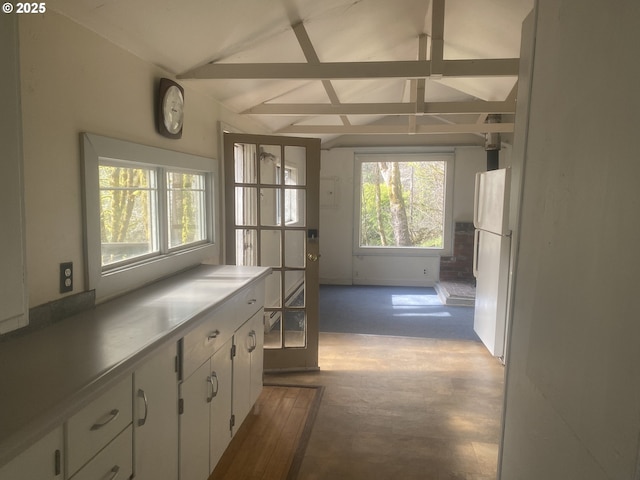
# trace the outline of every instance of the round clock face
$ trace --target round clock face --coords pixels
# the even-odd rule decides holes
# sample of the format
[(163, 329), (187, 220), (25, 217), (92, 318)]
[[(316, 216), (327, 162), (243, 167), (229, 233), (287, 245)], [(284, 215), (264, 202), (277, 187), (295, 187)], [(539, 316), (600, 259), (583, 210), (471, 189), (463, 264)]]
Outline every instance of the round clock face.
[(169, 133), (176, 134), (182, 130), (184, 111), (183, 113), (184, 99), (182, 93), (179, 88), (174, 85), (168, 88), (164, 96), (162, 105), (163, 121), (165, 127)]

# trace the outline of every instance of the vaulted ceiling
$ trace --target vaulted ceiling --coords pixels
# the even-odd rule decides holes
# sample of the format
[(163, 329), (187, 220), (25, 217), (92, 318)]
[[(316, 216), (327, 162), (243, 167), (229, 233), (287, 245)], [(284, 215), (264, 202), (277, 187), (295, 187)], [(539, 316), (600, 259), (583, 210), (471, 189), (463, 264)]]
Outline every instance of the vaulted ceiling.
[(175, 74), (180, 82), (215, 98), (233, 112), (252, 117), (270, 132), (322, 138), (324, 147), (366, 145), (483, 145), (486, 132), (512, 132), (516, 95), (521, 23), (533, 7), (533, 0), (49, 0), (47, 7), (71, 18), (136, 55)]

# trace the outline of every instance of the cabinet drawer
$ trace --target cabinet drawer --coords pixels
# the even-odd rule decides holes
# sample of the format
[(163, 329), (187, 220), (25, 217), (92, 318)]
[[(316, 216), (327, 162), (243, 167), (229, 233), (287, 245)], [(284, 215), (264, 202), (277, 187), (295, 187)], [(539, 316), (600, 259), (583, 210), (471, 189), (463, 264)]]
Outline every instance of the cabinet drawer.
[(71, 475), (78, 470), (130, 424), (132, 423), (132, 378), (128, 376), (73, 416), (67, 421), (68, 471)]
[(226, 341), (232, 337), (236, 327), (235, 322), (235, 307), (237, 303), (235, 297), (226, 301), (220, 305), (212, 312), (200, 321), (198, 325), (183, 338), (183, 365), (182, 378), (186, 379), (205, 361), (213, 355)]
[(71, 478), (71, 480), (120, 479), (127, 479), (131, 477), (132, 473), (132, 426), (129, 426), (110, 443), (93, 459)]
[(256, 312), (263, 308), (265, 296), (265, 289), (264, 282), (259, 282), (244, 289), (236, 295), (238, 305), (236, 318), (238, 322), (238, 326), (242, 325), (245, 321), (252, 317)]

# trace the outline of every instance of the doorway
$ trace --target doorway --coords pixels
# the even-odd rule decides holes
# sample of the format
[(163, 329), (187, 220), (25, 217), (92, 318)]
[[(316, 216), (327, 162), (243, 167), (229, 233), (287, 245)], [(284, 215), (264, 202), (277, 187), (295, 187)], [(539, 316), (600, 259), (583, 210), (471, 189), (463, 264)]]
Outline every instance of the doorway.
[(320, 139), (224, 133), (225, 180), (226, 256), (227, 263), (239, 265), (272, 267), (272, 272), (266, 282), (265, 313), (265, 370), (318, 369), (318, 357), (319, 197)]

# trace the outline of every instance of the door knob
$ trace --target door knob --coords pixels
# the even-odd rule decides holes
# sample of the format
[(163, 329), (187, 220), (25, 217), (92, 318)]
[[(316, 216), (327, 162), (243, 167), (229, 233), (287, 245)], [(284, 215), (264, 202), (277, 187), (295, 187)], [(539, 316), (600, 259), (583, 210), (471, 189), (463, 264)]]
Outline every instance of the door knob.
[(307, 255), (307, 259), (312, 262), (316, 262), (322, 256), (319, 254), (308, 253)]

